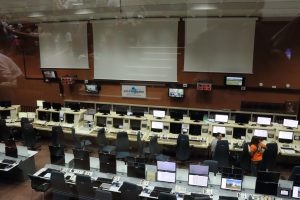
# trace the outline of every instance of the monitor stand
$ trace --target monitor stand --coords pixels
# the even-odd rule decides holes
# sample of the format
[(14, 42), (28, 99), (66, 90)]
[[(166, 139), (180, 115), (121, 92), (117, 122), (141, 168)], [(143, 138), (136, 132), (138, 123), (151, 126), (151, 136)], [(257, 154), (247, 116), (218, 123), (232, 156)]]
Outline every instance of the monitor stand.
[(194, 120), (194, 122), (200, 122), (200, 120)]
[(291, 127), (287, 127), (287, 129), (292, 130), (294, 129)]

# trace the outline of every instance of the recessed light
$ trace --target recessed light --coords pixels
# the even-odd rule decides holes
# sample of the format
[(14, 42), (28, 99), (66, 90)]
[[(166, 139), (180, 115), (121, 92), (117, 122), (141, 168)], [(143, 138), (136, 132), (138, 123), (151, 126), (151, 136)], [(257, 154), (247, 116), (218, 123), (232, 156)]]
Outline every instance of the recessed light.
[(34, 12), (30, 14), (29, 13), (28, 17), (34, 17), (32, 18), (37, 17), (41, 17), (45, 16), (43, 13), (39, 12)]
[(191, 5), (191, 10), (213, 10), (218, 8), (214, 5), (210, 4), (200, 4), (192, 6)]
[(89, 9), (81, 9), (76, 11), (73, 13), (80, 15), (86, 14), (90, 14), (95, 13), (93, 10)]

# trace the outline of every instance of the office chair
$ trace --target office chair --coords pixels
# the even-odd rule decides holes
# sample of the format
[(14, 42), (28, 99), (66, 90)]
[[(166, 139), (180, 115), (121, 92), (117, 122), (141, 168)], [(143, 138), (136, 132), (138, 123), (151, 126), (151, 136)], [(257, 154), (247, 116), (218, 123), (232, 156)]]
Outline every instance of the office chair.
[[(28, 174), (29, 179), (30, 177), (31, 183), (31, 188), (33, 189), (32, 191), (34, 190), (38, 192), (42, 192), (43, 194), (43, 198), (42, 198), (43, 200), (46, 192), (50, 187), (50, 181), (44, 179), (38, 176), (33, 176), (35, 175)], [(32, 198), (32, 193), (31, 195), (31, 200)]]
[(20, 121), (21, 125), (21, 128), (25, 126), (23, 125), (30, 123), (28, 118), (26, 118), (22, 117)]
[(76, 178), (76, 187), (78, 195), (78, 199), (81, 200), (83, 200), (89, 198), (94, 198), (95, 194), (92, 184), (91, 177), (86, 175), (77, 175)]
[(50, 157), (51, 164), (59, 165), (64, 166), (65, 166), (65, 158), (64, 147), (62, 146), (55, 146), (49, 145)]
[(263, 157), (261, 165), (261, 170), (265, 171), (266, 170), (272, 170), (276, 163), (278, 152), (278, 147), (277, 143), (268, 143), (266, 146), (267, 148), (263, 154)]
[(160, 161), (169, 161), (170, 159), (170, 157), (163, 154), (161, 154), (161, 149), (159, 144), (158, 143), (158, 138), (157, 136), (153, 136), (150, 140), (149, 145), (149, 147), (145, 148), (144, 151), (146, 154), (149, 154), (149, 158), (150, 160), (155, 159), (155, 161), (159, 160)]
[(71, 191), (70, 189), (65, 181), (64, 177), (64, 173), (57, 171), (52, 171), (51, 173), (50, 182), (52, 190), (52, 200), (69, 200), (69, 198), (73, 196)]
[(190, 157), (190, 152), (189, 139), (188, 135), (179, 134), (177, 139), (176, 154), (176, 159), (180, 161), (185, 161), (189, 159)]
[(105, 128), (101, 128), (98, 132), (97, 134), (97, 138), (99, 147), (99, 152), (102, 152), (109, 153), (113, 151), (115, 151), (116, 147), (114, 146), (108, 145), (108, 143), (105, 133)]
[(64, 137), (63, 130), (61, 126), (53, 126), (52, 129), (52, 145), (55, 146), (62, 146), (66, 145), (64, 143)]
[(203, 164), (209, 166), (209, 172), (212, 172), (216, 175), (218, 171), (218, 161), (212, 160), (205, 160), (204, 159)]
[(300, 175), (300, 166), (294, 166), (290, 175), (289, 179), (288, 180), (292, 181), (296, 181), (296, 178), (295, 180), (296, 176)]
[(96, 192), (95, 199), (98, 200), (112, 200), (112, 193), (108, 191), (103, 190), (98, 188), (97, 190), (96, 188)]
[(176, 195), (168, 193), (160, 192), (158, 196), (158, 200), (176, 200), (177, 199)]
[(121, 199), (124, 200), (132, 200), (139, 199), (139, 194), (141, 193), (142, 189), (142, 187), (136, 185), (125, 181), (122, 186), (121, 186), (119, 190), (121, 193)]
[(251, 144), (249, 143), (244, 143), (243, 148), (243, 149), (240, 159), (240, 165), (243, 170), (247, 172), (250, 172), (251, 170), (251, 155), (250, 157), (248, 146)]
[(92, 143), (88, 140), (84, 140), (80, 141), (76, 136), (75, 129), (76, 128), (72, 127), (71, 130), (73, 140), (75, 148), (76, 149), (85, 149), (86, 146), (91, 144)]
[(24, 137), (24, 145), (28, 147), (30, 149), (36, 149), (40, 147), (40, 145), (37, 145), (36, 141), (37, 143), (36, 135), (35, 131), (32, 125), (33, 124), (28, 123), (27, 124), (23, 124), (25, 125), (20, 129), (22, 130), (22, 134)]
[(214, 155), (213, 156), (213, 160), (219, 161), (218, 162), (218, 167), (225, 167), (229, 166), (229, 144), (227, 140), (219, 140), (217, 143)]
[(11, 133), (9, 127), (7, 127), (6, 122), (4, 119), (0, 119), (0, 141), (5, 141), (11, 138)]
[(90, 170), (90, 165), (89, 152), (87, 150), (79, 149), (73, 149), (74, 161), (74, 168), (78, 169), (89, 170)]
[(129, 141), (127, 132), (121, 131), (123, 132), (119, 132), (117, 133), (116, 146), (116, 153), (117, 151), (116, 158), (119, 159), (123, 159), (129, 156)]

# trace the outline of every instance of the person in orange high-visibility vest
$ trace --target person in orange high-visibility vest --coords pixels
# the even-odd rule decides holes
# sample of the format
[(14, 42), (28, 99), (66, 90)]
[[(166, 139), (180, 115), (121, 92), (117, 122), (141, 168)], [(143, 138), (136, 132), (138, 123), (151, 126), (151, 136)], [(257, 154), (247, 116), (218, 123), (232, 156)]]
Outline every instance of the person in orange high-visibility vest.
[(263, 153), (266, 148), (266, 145), (262, 143), (263, 139), (256, 136), (253, 136), (251, 140), (250, 146), (249, 148), (249, 152), (251, 156), (251, 174), (254, 176), (258, 175), (257, 174), (257, 172), (260, 168), (261, 162), (263, 157)]

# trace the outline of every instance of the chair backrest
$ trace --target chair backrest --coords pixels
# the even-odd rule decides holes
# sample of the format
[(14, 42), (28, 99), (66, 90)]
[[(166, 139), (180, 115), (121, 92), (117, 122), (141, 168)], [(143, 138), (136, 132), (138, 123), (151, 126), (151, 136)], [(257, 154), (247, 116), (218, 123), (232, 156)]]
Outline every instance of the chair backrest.
[(212, 160), (205, 160), (204, 159), (203, 164), (209, 166), (209, 171), (215, 173), (215, 175), (218, 171), (218, 161)]
[(162, 192), (160, 192), (158, 196), (158, 200), (176, 200), (177, 199), (175, 194), (166, 193)]
[(26, 124), (30, 123), (28, 118), (22, 117), (21, 120), (21, 128)]
[(149, 145), (149, 150), (151, 155), (153, 155), (160, 154), (161, 150), (161, 149), (158, 143), (158, 138), (157, 136), (153, 136), (150, 140)]
[(69, 191), (66, 182), (65, 184), (64, 173), (57, 171), (53, 171), (52, 170), (50, 179), (51, 187), (55, 190), (56, 190), (60, 191), (65, 192)]
[(97, 134), (97, 138), (99, 147), (99, 150), (103, 150), (101, 149), (108, 144), (105, 133), (105, 128), (101, 128), (98, 132)]
[(45, 192), (49, 187), (49, 181), (42, 178), (38, 176), (33, 176), (35, 175), (28, 174), (28, 178), (29, 177), (31, 181), (31, 185), (32, 189), (33, 189), (40, 192)]
[(36, 144), (36, 134), (32, 124), (28, 123), (27, 124), (23, 124), (25, 125), (21, 128), (22, 130), (22, 132), (24, 139), (25, 146), (32, 147)]
[(92, 184), (91, 177), (86, 175), (77, 175), (76, 178), (76, 185), (77, 191), (79, 196), (88, 197), (93, 197), (95, 196), (95, 192), (94, 192)]
[(141, 134), (139, 131), (137, 134), (137, 147), (138, 155), (143, 155), (143, 143), (141, 139)]
[(64, 146), (64, 137), (63, 130), (61, 126), (53, 126), (52, 129), (52, 145), (55, 146)]
[(0, 119), (0, 140), (3, 141), (8, 140), (10, 137), (11, 136), (10, 129), (7, 127), (6, 122), (4, 119)]
[(300, 175), (300, 166), (294, 166), (292, 170), (292, 172), (289, 178), (290, 181), (295, 181), (296, 176)]
[(120, 189), (121, 193), (121, 199), (124, 200), (130, 200), (139, 199), (139, 194), (141, 193), (142, 189), (142, 187), (136, 185), (125, 181)]
[(80, 140), (76, 137), (75, 128), (73, 127), (72, 126), (71, 131), (73, 140), (75, 148), (76, 149), (83, 149), (84, 148), (81, 144)]
[(213, 160), (219, 161), (218, 162), (218, 166), (221, 167), (227, 167), (229, 164), (229, 144), (227, 140), (219, 140), (217, 143), (215, 151), (213, 158)]
[(277, 143), (268, 143), (266, 146), (267, 148), (263, 154), (263, 158), (261, 166), (261, 170), (271, 169), (275, 166), (277, 158), (278, 152), (278, 147)]
[(74, 161), (74, 168), (88, 170), (90, 170), (90, 165), (89, 152), (87, 150), (79, 149), (73, 149)]
[(249, 153), (249, 148), (248, 148), (250, 144), (251, 143), (244, 143), (243, 148), (243, 149), (240, 159), (240, 165), (243, 170), (250, 171), (251, 169), (251, 157)]
[(117, 134), (116, 145), (116, 151), (120, 152), (125, 151), (129, 151), (129, 141), (127, 132), (123, 131), (122, 132), (118, 132)]
[(95, 199), (98, 200), (112, 200), (112, 194), (111, 192), (99, 189), (97, 189), (96, 192)]
[(176, 152), (176, 156), (177, 160), (181, 161), (185, 161), (189, 159), (190, 155), (190, 152), (189, 139), (188, 135), (179, 134), (177, 140)]
[(61, 165), (64, 166), (65, 164), (65, 158), (64, 147), (62, 146), (55, 146), (49, 145), (50, 157), (51, 164)]

